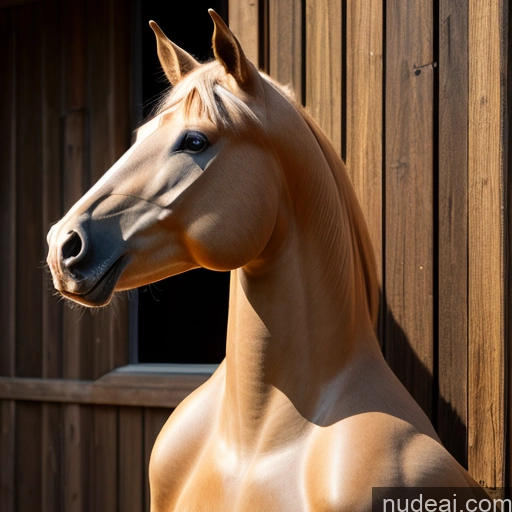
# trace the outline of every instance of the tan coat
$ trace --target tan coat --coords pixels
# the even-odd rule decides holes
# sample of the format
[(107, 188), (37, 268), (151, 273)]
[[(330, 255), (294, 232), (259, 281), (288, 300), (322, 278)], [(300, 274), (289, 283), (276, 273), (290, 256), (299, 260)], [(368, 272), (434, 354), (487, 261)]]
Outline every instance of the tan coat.
[(232, 271), (226, 359), (209, 381), (181, 403), (161, 431), (150, 459), (151, 512), (188, 511), (370, 511), (373, 486), (478, 486), (442, 445), (426, 416), (390, 370), (380, 351), (373, 328), (377, 312), (377, 288), (373, 253), (363, 217), (343, 165), (324, 134), (281, 86), (259, 73), (246, 58), (236, 38), (213, 11), (215, 27), (213, 42), (216, 60), (203, 66), (167, 39), (153, 21), (161, 64), (174, 88), (155, 117), (140, 130), (134, 147), (50, 230), (48, 259), (56, 288), (66, 297), (92, 307), (108, 303), (114, 291), (137, 287), (199, 266)]

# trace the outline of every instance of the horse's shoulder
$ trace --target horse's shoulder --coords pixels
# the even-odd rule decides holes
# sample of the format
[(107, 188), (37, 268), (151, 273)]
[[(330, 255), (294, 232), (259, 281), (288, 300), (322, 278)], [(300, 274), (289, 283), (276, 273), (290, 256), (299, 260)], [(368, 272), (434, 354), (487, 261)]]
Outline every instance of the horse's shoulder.
[(411, 438), (404, 448), (402, 454), (403, 466), (407, 485), (418, 487), (424, 486), (437, 487), (463, 487), (477, 485), (467, 472), (455, 459), (441, 443), (424, 434), (418, 434)]
[(321, 472), (328, 473), (337, 473), (341, 480), (348, 481), (358, 478), (360, 473), (363, 480), (374, 479), (376, 474), (383, 472), (390, 476), (394, 473), (390, 471), (393, 467), (399, 467), (399, 462), (405, 448), (416, 432), (411, 425), (390, 415), (377, 412), (367, 412), (347, 417), (330, 425), (318, 428), (312, 431), (310, 442), (311, 463), (312, 467), (317, 466), (325, 468)]
[(371, 510), (372, 487), (431, 486), (443, 486), (464, 487), (468, 485), (471, 479), (464, 470), (438, 441), (407, 422), (388, 414), (372, 412), (352, 416), (325, 428), (320, 428), (311, 436), (306, 478), (310, 498), (313, 505), (319, 510), (339, 507), (349, 510)]
[(216, 413), (219, 400), (219, 373), (223, 372), (221, 368), (206, 382), (185, 398), (173, 412), (161, 430), (152, 449), (149, 470), (149, 475), (152, 491), (152, 510), (163, 510), (172, 509), (171, 504), (177, 497), (189, 472), (193, 467), (210, 433)]

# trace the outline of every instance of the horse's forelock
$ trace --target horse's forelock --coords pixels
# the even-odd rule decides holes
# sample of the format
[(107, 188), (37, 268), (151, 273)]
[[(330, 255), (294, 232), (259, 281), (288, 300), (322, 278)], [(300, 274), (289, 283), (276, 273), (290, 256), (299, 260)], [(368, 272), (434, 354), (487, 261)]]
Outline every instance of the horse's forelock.
[(206, 119), (215, 125), (223, 128), (236, 127), (244, 123), (259, 123), (258, 119), (243, 99), (228, 88), (224, 69), (217, 62), (212, 62), (201, 67), (190, 74), (162, 97), (156, 109), (156, 114), (175, 109), (182, 109), (185, 118), (201, 118)]

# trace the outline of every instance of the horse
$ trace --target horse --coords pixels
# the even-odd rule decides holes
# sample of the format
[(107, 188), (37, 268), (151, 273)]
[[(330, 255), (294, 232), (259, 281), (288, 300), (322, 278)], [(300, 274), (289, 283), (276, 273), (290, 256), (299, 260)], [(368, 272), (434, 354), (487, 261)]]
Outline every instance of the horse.
[(137, 130), (133, 145), (48, 233), (48, 263), (56, 290), (68, 299), (89, 307), (106, 306), (115, 292), (136, 288), (198, 267), (231, 272), (226, 357), (208, 381), (191, 394), (173, 411), (154, 444), (149, 467), (152, 511), (371, 511), (372, 487), (480, 487), (442, 445), (430, 421), (386, 364), (376, 337), (378, 290), (375, 260), (365, 220), (344, 165), (329, 140), (285, 85), (280, 85), (248, 60), (237, 38), (213, 9), (209, 11), (214, 23), (212, 43), (214, 58), (203, 64), (169, 40), (155, 22), (149, 22), (155, 34), (160, 63), (172, 88), (163, 96), (154, 115)]

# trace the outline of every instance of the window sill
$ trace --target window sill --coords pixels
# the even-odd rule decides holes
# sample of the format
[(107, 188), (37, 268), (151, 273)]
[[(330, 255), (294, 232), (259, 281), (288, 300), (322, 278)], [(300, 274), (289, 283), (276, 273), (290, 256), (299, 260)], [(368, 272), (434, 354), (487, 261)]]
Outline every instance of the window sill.
[(115, 369), (95, 381), (79, 380), (12, 377), (0, 377), (0, 399), (83, 404), (174, 408), (189, 394), (206, 381), (212, 374), (217, 365), (166, 365), (158, 364), (152, 365), (143, 364), (126, 366)]

